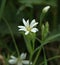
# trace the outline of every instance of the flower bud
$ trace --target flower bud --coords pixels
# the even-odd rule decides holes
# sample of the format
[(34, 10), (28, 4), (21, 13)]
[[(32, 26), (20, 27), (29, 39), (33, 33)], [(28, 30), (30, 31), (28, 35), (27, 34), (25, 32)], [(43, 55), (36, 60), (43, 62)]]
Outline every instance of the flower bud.
[(47, 21), (45, 25), (46, 29), (47, 34), (49, 31), (49, 23)]
[(43, 31), (45, 26), (44, 25), (44, 23), (41, 28)]
[(44, 32), (45, 28), (44, 24), (42, 24), (41, 31), (42, 36), (44, 36)]
[(50, 6), (47, 6), (43, 8), (42, 12), (45, 13), (50, 9)]

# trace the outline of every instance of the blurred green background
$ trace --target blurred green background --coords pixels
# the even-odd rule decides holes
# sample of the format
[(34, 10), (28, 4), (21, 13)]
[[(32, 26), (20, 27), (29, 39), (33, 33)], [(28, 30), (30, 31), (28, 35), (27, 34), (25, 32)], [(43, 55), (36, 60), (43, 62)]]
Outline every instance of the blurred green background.
[[(20, 51), (21, 52), (23, 51), (24, 52), (26, 51), (25, 42), (23, 41), (23, 37), (21, 35), (18, 30), (18, 27), (17, 26), (22, 24), (22, 20), (24, 17), (27, 21), (28, 18), (31, 22), (32, 19), (36, 19), (37, 22), (41, 21), (40, 20), (40, 15), (42, 11), (43, 8), (48, 5), (51, 6), (50, 10), (48, 12), (45, 16), (43, 20), (43, 24), (44, 23), (47, 21), (49, 22), (50, 32), (51, 36), (53, 34), (60, 33), (60, 24), (59, 20), (60, 22), (59, 16), (60, 18), (59, 12), (60, 14), (59, 5), (58, 3), (60, 3), (56, 0), (0, 0), (0, 53), (4, 53), (3, 54), (8, 52), (8, 54), (12, 53), (11, 49), (12, 50), (15, 51), (14, 46), (12, 43), (14, 43), (15, 40), (17, 44)], [(45, 46), (47, 57), (47, 58), (52, 56), (55, 55), (59, 55), (60, 53), (60, 38), (57, 38), (55, 42), (53, 42), (50, 44)], [(49, 65), (60, 65), (60, 59), (59, 59), (49, 62)]]

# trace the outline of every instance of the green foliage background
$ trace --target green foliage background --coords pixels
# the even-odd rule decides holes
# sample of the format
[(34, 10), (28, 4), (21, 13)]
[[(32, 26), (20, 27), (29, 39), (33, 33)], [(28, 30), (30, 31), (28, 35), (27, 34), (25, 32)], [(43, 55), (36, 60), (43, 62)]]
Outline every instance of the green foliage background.
[[(51, 7), (49, 11), (45, 17), (43, 21), (44, 24), (46, 20), (47, 22), (48, 20), (50, 27), (50, 34), (53, 34), (60, 33), (60, 23), (58, 21), (58, 7), (57, 0), (0, 0), (0, 48), (2, 49), (6, 48), (5, 49), (7, 48), (8, 52), (11, 51), (7, 46), (8, 46), (12, 49), (10, 46), (12, 44), (9, 44), (14, 42), (12, 38), (12, 37), (16, 40), (18, 47), (20, 45), (21, 46), (22, 45), (22, 47), (26, 47), (22, 44), (24, 42), (21, 40), (20, 41), (21, 37), (21, 36), (19, 32), (18, 31), (18, 27), (17, 26), (21, 24), (22, 24), (22, 18), (23, 18), (27, 19), (25, 20), (30, 19), (30, 21), (35, 18), (37, 22), (38, 21), (39, 23), (40, 19), (40, 15), (43, 8), (44, 7), (48, 5), (52, 6)], [(51, 47), (51, 45), (53, 49), (52, 50), (55, 48), (56, 45), (54, 46), (54, 42), (55, 43), (58, 43), (57, 46), (59, 46), (59, 47), (59, 48), (56, 47), (59, 51), (60, 49), (60, 45), (59, 44), (60, 43), (59, 39), (60, 41), (60, 38), (56, 39), (57, 40), (59, 41), (53, 42), (53, 44), (51, 44), (47, 47)], [(52, 55), (55, 55), (56, 51), (55, 49), (55, 51), (50, 51), (51, 53), (51, 55), (50, 54), (48, 51), (47, 54), (49, 55), (46, 55), (50, 57)], [(57, 63), (57, 62), (55, 63), (51, 62), (50, 65), (55, 65), (55, 64), (60, 65), (59, 64), (59, 60), (58, 60), (58, 64)], [(23, 48), (19, 47), (19, 49), (22, 49), (20, 50), (22, 53)], [(12, 30), (12, 35), (11, 33)], [(56, 53), (59, 54), (60, 54), (60, 53)]]

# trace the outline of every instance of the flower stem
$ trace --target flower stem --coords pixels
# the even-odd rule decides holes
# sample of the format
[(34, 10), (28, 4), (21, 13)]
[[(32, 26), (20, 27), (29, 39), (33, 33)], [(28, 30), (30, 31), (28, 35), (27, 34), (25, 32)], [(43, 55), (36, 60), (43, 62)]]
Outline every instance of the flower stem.
[(30, 65), (30, 63), (32, 60), (32, 58), (33, 54), (30, 54), (29, 64)]
[(39, 56), (39, 55), (41, 51), (41, 50), (40, 48), (35, 59), (33, 63), (33, 65), (35, 65)]

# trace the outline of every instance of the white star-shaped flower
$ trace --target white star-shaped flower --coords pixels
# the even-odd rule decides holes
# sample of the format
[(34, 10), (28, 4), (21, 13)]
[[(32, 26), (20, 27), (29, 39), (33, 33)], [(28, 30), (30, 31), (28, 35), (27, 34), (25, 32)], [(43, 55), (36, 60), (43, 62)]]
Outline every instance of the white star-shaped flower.
[(27, 35), (31, 32), (36, 33), (38, 30), (35, 26), (39, 23), (35, 21), (35, 19), (32, 20), (30, 24), (29, 25), (29, 20), (25, 21), (25, 19), (23, 19), (23, 22), (24, 26), (18, 26), (19, 29), (20, 27), (19, 31), (25, 31), (25, 35)]
[[(14, 57), (16, 56), (11, 56), (11, 58), (8, 62), (11, 64), (22, 65), (28, 65), (29, 64), (29, 60), (24, 60), (26, 57), (26, 53), (22, 53), (19, 58)], [(31, 62), (30, 62), (30, 65), (33, 63)]]

